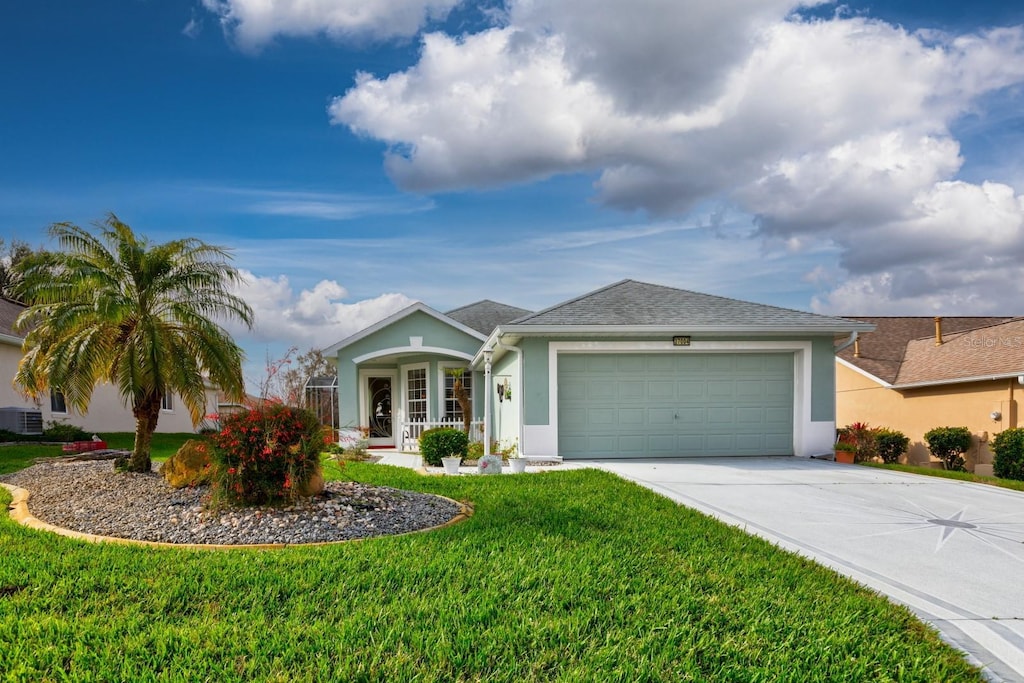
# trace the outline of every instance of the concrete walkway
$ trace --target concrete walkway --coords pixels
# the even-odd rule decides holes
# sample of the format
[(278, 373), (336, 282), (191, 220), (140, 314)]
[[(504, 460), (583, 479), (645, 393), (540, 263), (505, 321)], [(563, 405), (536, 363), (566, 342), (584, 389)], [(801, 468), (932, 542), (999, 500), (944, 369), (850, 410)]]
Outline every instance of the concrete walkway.
[(991, 680), (1024, 681), (1024, 511), (1024, 493), (981, 485), (799, 458), (702, 458), (652, 461), (597, 461), (572, 463), (601, 468), (641, 484), (672, 499), (793, 550), (858, 581), (911, 608), (921, 618), (938, 628), (946, 640), (967, 653), (972, 662), (983, 667)]

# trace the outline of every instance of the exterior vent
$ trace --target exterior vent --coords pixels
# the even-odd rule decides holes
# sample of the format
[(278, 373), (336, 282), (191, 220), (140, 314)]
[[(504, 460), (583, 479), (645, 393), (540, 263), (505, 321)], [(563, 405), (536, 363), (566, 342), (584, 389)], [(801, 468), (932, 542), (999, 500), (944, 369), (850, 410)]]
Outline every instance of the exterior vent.
[(18, 407), (5, 407), (0, 409), (0, 429), (24, 435), (41, 435), (43, 431), (43, 421), (41, 411)]

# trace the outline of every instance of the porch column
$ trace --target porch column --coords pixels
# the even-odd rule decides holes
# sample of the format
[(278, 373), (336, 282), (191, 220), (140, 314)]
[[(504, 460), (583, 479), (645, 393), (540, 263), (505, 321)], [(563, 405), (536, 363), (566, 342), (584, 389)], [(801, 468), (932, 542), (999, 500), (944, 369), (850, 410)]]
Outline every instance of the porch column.
[(484, 370), (485, 374), (484, 389), (484, 423), (483, 428), (484, 450), (484, 455), (490, 455), (491, 435), (491, 399), (492, 383), (491, 368), (492, 350), (484, 350)]

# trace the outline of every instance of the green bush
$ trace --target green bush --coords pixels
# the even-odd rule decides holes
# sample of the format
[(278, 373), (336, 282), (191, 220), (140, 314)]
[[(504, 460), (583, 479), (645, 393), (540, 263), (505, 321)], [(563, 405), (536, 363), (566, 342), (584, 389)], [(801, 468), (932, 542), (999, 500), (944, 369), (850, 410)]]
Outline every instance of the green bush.
[(967, 427), (939, 427), (931, 430), (924, 435), (930, 452), (944, 462), (945, 469), (955, 471), (966, 471), (964, 455), (971, 446), (971, 433)]
[(49, 423), (43, 432), (43, 439), (49, 441), (71, 442), (76, 441), (86, 441), (91, 439), (91, 435), (78, 426), (54, 421)]
[(875, 436), (876, 429), (869, 427), (868, 423), (856, 422), (838, 430), (838, 437), (839, 443), (853, 444), (855, 455), (855, 462), (866, 462), (872, 460), (877, 454)]
[(66, 442), (91, 440), (91, 434), (74, 425), (51, 421), (47, 425), (42, 434), (22, 434), (0, 429), (0, 443), (5, 442)]
[(291, 500), (303, 494), (312, 478), (320, 473), (320, 454), (330, 438), (314, 412), (278, 404), (269, 404), (223, 418), (221, 431), (212, 437), (216, 447), (213, 456), (216, 467), (214, 484), (216, 501), (236, 505), (256, 505)]
[(891, 464), (897, 463), (900, 457), (906, 452), (909, 445), (909, 438), (905, 436), (902, 432), (885, 428), (880, 428), (875, 431), (875, 443), (877, 452), (882, 459), (884, 463)]
[(465, 458), (468, 451), (468, 437), (466, 433), (458, 429), (444, 427), (426, 430), (419, 437), (420, 450), (425, 462), (432, 466), (440, 466), (442, 457), (456, 457)]
[(991, 443), (991, 447), (994, 453), (993, 469), (996, 477), (1024, 481), (1024, 428), (1012, 428), (996, 434)]

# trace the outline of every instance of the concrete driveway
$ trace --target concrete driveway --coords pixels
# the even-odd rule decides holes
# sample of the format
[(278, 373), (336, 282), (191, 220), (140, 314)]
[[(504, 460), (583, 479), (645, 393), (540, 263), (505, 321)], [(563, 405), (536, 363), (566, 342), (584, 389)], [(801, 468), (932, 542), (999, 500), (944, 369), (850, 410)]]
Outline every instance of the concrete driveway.
[(630, 479), (670, 498), (809, 557), (902, 603), (939, 629), (947, 641), (967, 652), (973, 662), (984, 667), (991, 680), (1024, 681), (1024, 494), (981, 485), (798, 458), (708, 458), (647, 461), (605, 460), (574, 464), (597, 467)]

